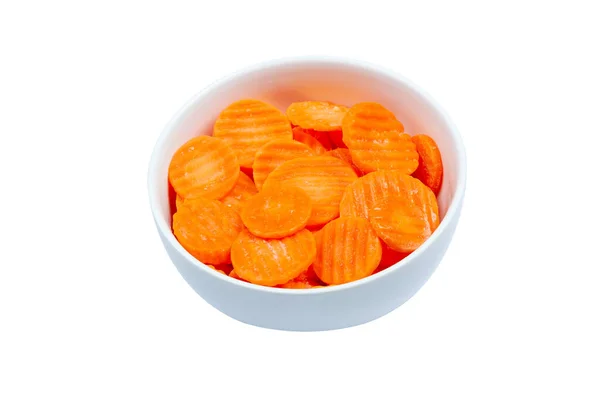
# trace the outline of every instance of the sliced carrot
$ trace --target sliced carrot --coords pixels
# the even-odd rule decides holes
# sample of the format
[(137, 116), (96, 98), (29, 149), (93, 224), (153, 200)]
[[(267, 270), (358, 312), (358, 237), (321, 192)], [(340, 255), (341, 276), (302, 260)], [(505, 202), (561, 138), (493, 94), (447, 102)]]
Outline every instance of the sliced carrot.
[(214, 266), (209, 264), (204, 264), (208, 267), (222, 274), (227, 275), (223, 270), (219, 269)]
[(303, 272), (295, 278), (282, 285), (278, 287), (299, 289), (304, 288), (322, 287), (326, 285), (319, 279), (314, 270), (312, 264), (307, 270)]
[(418, 165), (418, 156), (415, 145), (408, 134), (403, 133), (404, 127), (389, 110), (377, 103), (360, 103), (353, 106), (346, 115), (343, 122), (343, 140), (350, 150), (354, 163), (365, 173), (380, 170), (400, 170), (407, 174), (413, 173)]
[(233, 243), (231, 250), (231, 258), (235, 272), (241, 278), (250, 282), (266, 286), (274, 286), (286, 283), (308, 268), (315, 259), (316, 247), (314, 237), (308, 230), (304, 229), (293, 235), (280, 239), (264, 239), (256, 237), (246, 230), (242, 231)]
[(173, 216), (173, 232), (180, 244), (193, 256), (201, 262), (216, 265), (230, 263), (230, 249), (234, 240), (243, 228), (242, 220), (237, 213), (216, 200), (200, 198), (192, 200), (185, 200), (182, 205)]
[(175, 200), (175, 209), (179, 209), (184, 200), (180, 195), (176, 195)]
[(171, 160), (168, 171), (169, 180), (176, 193), (184, 199), (192, 199), (202, 197), (210, 199), (219, 199), (232, 189), (238, 179), (240, 168), (234, 153), (221, 139), (208, 136), (199, 136), (188, 141), (176, 151)]
[(252, 99), (246, 99), (232, 103), (220, 113), (214, 125), (213, 136), (221, 138), (233, 149), (241, 166), (247, 168), (251, 168), (257, 151), (261, 146), (274, 139), (292, 139), (291, 126), (286, 116), (277, 108), (260, 100)]
[(369, 219), (371, 209), (373, 208), (374, 203), (384, 201), (391, 196), (398, 195), (406, 197), (406, 199), (419, 205), (423, 210), (423, 215), (427, 216), (432, 221), (436, 219), (437, 211), (437, 201), (433, 204), (428, 193), (432, 191), (414, 177), (405, 174), (400, 171), (391, 171), (383, 170), (370, 173), (360, 178), (347, 187), (344, 192), (340, 205), (340, 216), (360, 216)]
[(295, 186), (287, 186), (274, 184), (264, 189), (246, 202), (240, 214), (244, 224), (252, 234), (261, 238), (272, 239), (281, 238), (292, 235), (305, 228), (312, 212), (311, 199), (305, 191)]
[[(415, 179), (422, 186), (418, 189), (416, 185), (413, 190), (420, 193), (393, 194), (373, 203), (369, 212), (369, 220), (378, 236), (393, 250), (400, 252), (411, 252), (417, 249), (437, 228), (439, 219), (437, 201), (431, 189)], [(425, 213), (425, 207), (430, 213)]]
[(328, 284), (342, 284), (364, 278), (372, 274), (380, 262), (382, 253), (381, 242), (367, 220), (360, 217), (348, 217), (337, 219), (328, 223), (317, 237), (317, 252), (313, 268), (320, 280)]
[(292, 124), (299, 126), (305, 129), (311, 129), (319, 131), (333, 131), (341, 129), (342, 121), (348, 110), (347, 107), (329, 102), (321, 101), (306, 101), (293, 103), (286, 109), (286, 114)]
[(339, 205), (345, 188), (359, 177), (346, 162), (330, 156), (314, 156), (294, 159), (283, 163), (270, 174), (264, 184), (262, 189), (267, 189), (270, 185), (277, 186), (284, 185), (297, 187), (305, 191), (311, 199), (312, 209), (311, 217), (307, 223), (308, 228), (326, 223), (335, 218), (339, 215)]
[(348, 149), (341, 148), (337, 148), (335, 149), (330, 151), (325, 154), (329, 155), (344, 161), (350, 165), (360, 178), (361, 175), (362, 177), (362, 172), (360, 170), (353, 162), (352, 158)]
[(281, 285), (278, 286), (282, 288), (293, 289), (311, 289), (321, 287), (323, 287), (323, 285), (314, 285), (310, 282), (306, 281), (299, 281), (293, 280)]
[(229, 274), (230, 277), (235, 279), (247, 282), (248, 281), (246, 281), (240, 277), (239, 276), (236, 272), (235, 269), (232, 269), (232, 270)]
[(227, 193), (227, 195), (220, 200), (223, 204), (240, 214), (243, 204), (251, 197), (258, 193), (258, 191), (253, 181), (244, 173), (240, 172), (237, 182), (231, 191)]
[(342, 130), (338, 130), (334, 131), (328, 132), (329, 139), (334, 147), (339, 148), (347, 148), (347, 146), (343, 141), (343, 134)]
[(334, 145), (331, 141), (329, 136), (330, 132), (324, 132), (307, 129), (303, 129), (305, 133), (306, 133), (313, 137), (328, 151), (333, 149)]
[(435, 141), (430, 136), (422, 134), (412, 136), (413, 143), (415, 143), (417, 152), (419, 156), (419, 165), (412, 175), (420, 180), (426, 185), (431, 188), (433, 192), (437, 195), (441, 187), (443, 176), (443, 166), (441, 154)]
[(258, 150), (253, 165), (254, 182), (258, 190), (261, 190), (264, 182), (269, 174), (277, 167), (286, 161), (297, 158), (315, 155), (314, 151), (304, 144), (290, 139), (277, 139), (267, 143)]
[(293, 139), (306, 145), (313, 150), (316, 154), (321, 155), (328, 151), (317, 139), (306, 132), (303, 128), (299, 127), (293, 127)]

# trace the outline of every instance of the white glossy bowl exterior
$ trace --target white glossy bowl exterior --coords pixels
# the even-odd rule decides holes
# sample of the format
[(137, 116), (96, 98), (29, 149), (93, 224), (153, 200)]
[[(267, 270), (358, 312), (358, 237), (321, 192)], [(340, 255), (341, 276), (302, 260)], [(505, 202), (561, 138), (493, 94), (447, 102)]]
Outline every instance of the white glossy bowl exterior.
[[(207, 302), (225, 314), (245, 323), (273, 329), (303, 331), (329, 330), (353, 326), (379, 318), (400, 306), (415, 294), (429, 278), (440, 262), (452, 238), (460, 215), (466, 183), (466, 158), (461, 138), (455, 127), (439, 105), (421, 89), (397, 73), (359, 61), (318, 57), (275, 60), (245, 69), (215, 83), (191, 99), (170, 121), (157, 141), (149, 166), (148, 184), (151, 209), (159, 235), (170, 258), (189, 285)], [(273, 104), (283, 110), (292, 102), (306, 100), (327, 100), (347, 105), (367, 101), (379, 102), (392, 111), (404, 125), (407, 133), (427, 133), (436, 140), (441, 151), (445, 168), (443, 186), (438, 197), (442, 222), (431, 238), (412, 254), (399, 263), (371, 277), (344, 285), (320, 289), (300, 290), (261, 287), (227, 277), (206, 267), (186, 252), (172, 235), (167, 173), (170, 160), (177, 148), (195, 135), (211, 134), (214, 121), (223, 108), (240, 98), (258, 98)]]

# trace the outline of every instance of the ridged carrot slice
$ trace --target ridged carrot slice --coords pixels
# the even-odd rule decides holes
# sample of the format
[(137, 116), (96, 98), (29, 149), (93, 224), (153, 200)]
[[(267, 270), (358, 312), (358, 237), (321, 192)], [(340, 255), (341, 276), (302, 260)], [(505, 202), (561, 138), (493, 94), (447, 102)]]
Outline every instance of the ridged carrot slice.
[(431, 188), (433, 192), (437, 195), (441, 187), (443, 176), (443, 166), (441, 154), (435, 141), (430, 136), (422, 134), (412, 136), (413, 143), (415, 143), (417, 152), (419, 156), (419, 165), (412, 175)]
[(307, 129), (304, 129), (304, 132), (315, 138), (327, 151), (331, 150), (335, 147), (331, 140), (329, 134), (332, 132), (324, 132)]
[(321, 287), (323, 287), (323, 285), (317, 285), (307, 281), (299, 281), (293, 280), (281, 285), (278, 286), (282, 288), (293, 289), (311, 289)]
[(311, 217), (307, 223), (308, 227), (324, 224), (335, 218), (339, 215), (339, 205), (345, 188), (359, 177), (346, 162), (330, 156), (314, 156), (293, 159), (285, 162), (275, 169), (268, 177), (263, 186), (264, 191), (271, 185), (276, 186), (284, 185), (297, 187), (305, 191), (311, 199), (312, 209)]
[(306, 224), (310, 218), (312, 209), (311, 204), (311, 200), (304, 190), (294, 186), (287, 186), (274, 184), (266, 188), (248, 200), (243, 207), (240, 215), (244, 224), (252, 234), (261, 238), (271, 239), (275, 239), (289, 236), (305, 228)]
[(227, 274), (223, 271), (224, 270), (219, 269), (214, 266), (209, 264), (204, 264), (208, 267), (224, 275), (229, 275)]
[(216, 200), (199, 198), (192, 200), (185, 200), (182, 205), (173, 216), (173, 232), (180, 244), (193, 256), (205, 264), (217, 265), (230, 263), (230, 251), (233, 241), (241, 231), (243, 227), (241, 219), (237, 213)]
[(335, 149), (330, 151), (326, 153), (326, 154), (344, 161), (350, 165), (357, 174), (359, 177), (363, 175), (359, 168), (355, 165), (353, 161), (349, 150), (347, 149), (341, 148), (337, 148)]
[(296, 102), (291, 104), (286, 111), (286, 115), (292, 124), (299, 126), (305, 129), (311, 129), (319, 131), (335, 131), (341, 128), (342, 121), (348, 110), (347, 107), (329, 102), (321, 101), (306, 101), (304, 102)]
[[(439, 219), (437, 201), (432, 191), (418, 180), (422, 187), (419, 193), (411, 194), (393, 194), (373, 203), (369, 211), (369, 220), (378, 236), (393, 250), (406, 253), (416, 250), (424, 241), (428, 239), (437, 227)], [(427, 215), (425, 209), (430, 211)]]
[(384, 201), (389, 197), (396, 195), (404, 196), (409, 200), (417, 204), (423, 209), (423, 213), (431, 222), (432, 226), (438, 222), (437, 202), (431, 202), (435, 198), (430, 189), (423, 184), (417, 179), (411, 176), (405, 174), (400, 171), (388, 171), (384, 170), (370, 173), (360, 178), (347, 187), (344, 192), (340, 205), (340, 216), (360, 216), (369, 219), (371, 210), (374, 204), (378, 202)]
[(286, 283), (308, 268), (315, 259), (316, 247), (312, 233), (305, 229), (293, 235), (280, 239), (264, 239), (256, 237), (246, 230), (242, 231), (233, 243), (231, 250), (231, 258), (235, 272), (240, 278), (256, 284), (267, 286), (274, 286)]
[(293, 127), (293, 139), (306, 145), (314, 151), (318, 155), (324, 154), (328, 151), (317, 139), (306, 132), (303, 128), (299, 127)]
[(248, 281), (246, 281), (240, 277), (239, 276), (236, 272), (235, 269), (232, 269), (232, 270), (229, 274), (230, 277), (235, 279), (247, 282)]
[(380, 263), (382, 253), (381, 242), (367, 220), (360, 217), (349, 217), (345, 218), (339, 218), (329, 223), (322, 229), (321, 234), (317, 236), (317, 252), (313, 268), (320, 280), (328, 284), (342, 284), (364, 278), (372, 274)]
[(359, 103), (350, 108), (343, 121), (343, 140), (349, 149), (355, 164), (365, 173), (380, 170), (400, 170), (407, 174), (413, 173), (418, 165), (418, 156), (415, 145), (408, 134), (403, 133), (404, 127), (391, 112), (378, 103)]
[(175, 201), (176, 207), (176, 209), (179, 209), (184, 200), (180, 195), (176, 195)]
[(171, 160), (168, 172), (169, 181), (178, 195), (184, 199), (192, 199), (200, 197), (211, 199), (219, 199), (232, 189), (238, 179), (240, 168), (233, 150), (220, 139), (208, 136), (199, 136), (188, 141), (177, 150)]
[(253, 166), (254, 181), (258, 190), (261, 190), (264, 182), (269, 174), (277, 167), (286, 161), (301, 157), (305, 157), (315, 155), (315, 152), (306, 145), (297, 141), (290, 139), (277, 139), (267, 143), (257, 151)]
[(243, 204), (251, 197), (258, 193), (258, 191), (253, 181), (244, 173), (240, 172), (237, 182), (230, 192), (229, 192), (220, 200), (223, 204), (240, 214)]
[(232, 148), (236, 155), (240, 166), (251, 169), (257, 150), (272, 139), (292, 139), (291, 126), (286, 116), (277, 108), (260, 100), (252, 99), (244, 99), (231, 104), (220, 113), (214, 125), (213, 136), (221, 138)]

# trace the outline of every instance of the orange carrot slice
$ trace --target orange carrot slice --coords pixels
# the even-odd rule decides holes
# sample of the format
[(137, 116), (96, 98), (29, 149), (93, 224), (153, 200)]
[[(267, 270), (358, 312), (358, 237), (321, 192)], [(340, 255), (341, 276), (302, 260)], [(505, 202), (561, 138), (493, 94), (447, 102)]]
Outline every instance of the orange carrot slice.
[(423, 215), (428, 216), (432, 221), (436, 219), (437, 211), (437, 202), (432, 203), (430, 194), (431, 190), (414, 177), (405, 174), (400, 171), (391, 171), (383, 170), (370, 173), (362, 177), (355, 181), (345, 189), (340, 205), (340, 216), (361, 216), (368, 219), (374, 203), (384, 201), (388, 197), (398, 194), (419, 205), (423, 210)]
[[(423, 187), (414, 190), (421, 192), (415, 195), (410, 194), (394, 194), (378, 201), (374, 202), (369, 212), (369, 220), (378, 236), (393, 250), (406, 253), (416, 250), (433, 232), (437, 228), (439, 219), (437, 201), (433, 192), (419, 181), (415, 179)], [(425, 207), (429, 210), (429, 214), (425, 214)]]
[(268, 177), (263, 186), (265, 190), (270, 186), (295, 186), (305, 191), (311, 199), (312, 211), (306, 226), (311, 227), (326, 223), (335, 218), (339, 215), (339, 205), (345, 188), (359, 177), (346, 162), (330, 156), (314, 156), (293, 159), (285, 162), (275, 169)]
[(244, 173), (240, 172), (237, 182), (231, 191), (227, 193), (227, 195), (220, 200), (223, 204), (240, 214), (243, 204), (251, 197), (258, 193), (258, 191), (253, 181)]
[(224, 271), (220, 269), (215, 267), (215, 266), (208, 264), (204, 264), (208, 267), (224, 275), (228, 275), (228, 274), (224, 272)]
[(185, 200), (182, 205), (173, 216), (173, 232), (180, 244), (193, 256), (203, 263), (215, 265), (230, 263), (230, 249), (234, 240), (243, 228), (242, 220), (237, 213), (216, 200), (200, 198), (192, 200)]
[(412, 137), (413, 144), (415, 143), (417, 152), (419, 156), (419, 165), (412, 175), (420, 180), (426, 185), (431, 188), (433, 192), (437, 195), (441, 187), (443, 176), (443, 167), (441, 154), (435, 141), (427, 135), (421, 134)]
[(292, 103), (286, 111), (286, 115), (292, 124), (299, 126), (305, 129), (312, 129), (318, 131), (333, 131), (341, 129), (342, 121), (348, 110), (348, 108), (344, 106), (322, 101), (307, 101)]
[(360, 178), (361, 175), (362, 177), (362, 173), (358, 167), (354, 164), (349, 150), (347, 149), (341, 148), (337, 148), (335, 149), (327, 152), (326, 154), (344, 161), (350, 165)]
[(222, 140), (208, 136), (199, 136), (188, 141), (176, 151), (171, 160), (168, 171), (169, 180), (176, 193), (184, 199), (192, 199), (200, 197), (212, 199), (219, 199), (232, 189), (238, 178), (240, 168), (234, 153)]
[(234, 242), (231, 249), (231, 258), (235, 272), (240, 278), (256, 284), (267, 286), (274, 286), (286, 283), (308, 268), (315, 258), (316, 248), (315, 241), (312, 234), (308, 230), (304, 229), (293, 235), (280, 239), (263, 239), (255, 236), (245, 230), (240, 233)]
[(180, 195), (176, 195), (175, 201), (176, 207), (176, 209), (179, 209), (181, 206), (184, 200)]
[(380, 263), (382, 253), (381, 242), (367, 220), (360, 217), (349, 217), (345, 218), (339, 218), (327, 224), (317, 236), (317, 252), (313, 268), (320, 280), (328, 284), (342, 284), (364, 278), (372, 274)]
[(232, 148), (236, 155), (240, 166), (251, 169), (257, 150), (262, 146), (273, 139), (292, 139), (291, 125), (285, 115), (275, 107), (262, 101), (251, 99), (245, 99), (233, 103), (221, 112), (214, 125), (213, 136), (221, 138)]
[(343, 122), (343, 140), (350, 150), (354, 163), (365, 173), (380, 170), (400, 170), (407, 174), (413, 173), (418, 166), (418, 156), (415, 145), (409, 135), (403, 133), (404, 127), (389, 110), (377, 103), (360, 103), (353, 106), (346, 115)]
[(253, 166), (254, 181), (258, 190), (261, 190), (264, 182), (269, 174), (277, 167), (286, 161), (301, 157), (311, 156), (315, 154), (307, 145), (290, 139), (277, 139), (267, 143), (257, 151)]
[(316, 154), (321, 155), (328, 151), (317, 139), (306, 132), (303, 128), (299, 127), (293, 127), (293, 139), (306, 145), (313, 150)]
[(248, 200), (243, 207), (240, 215), (244, 224), (252, 234), (261, 238), (272, 239), (282, 238), (293, 234), (305, 228), (306, 224), (310, 218), (312, 209), (311, 204), (311, 200), (304, 190), (294, 186), (284, 186), (275, 184), (264, 189), (259, 193)]
[(320, 287), (324, 287), (321, 285), (314, 285), (310, 282), (306, 281), (299, 281), (293, 280), (281, 285), (279, 285), (279, 287), (289, 289), (311, 289)]
[(239, 276), (236, 272), (235, 269), (232, 269), (232, 270), (229, 274), (230, 277), (235, 279), (247, 282), (248, 281), (246, 281), (240, 277)]

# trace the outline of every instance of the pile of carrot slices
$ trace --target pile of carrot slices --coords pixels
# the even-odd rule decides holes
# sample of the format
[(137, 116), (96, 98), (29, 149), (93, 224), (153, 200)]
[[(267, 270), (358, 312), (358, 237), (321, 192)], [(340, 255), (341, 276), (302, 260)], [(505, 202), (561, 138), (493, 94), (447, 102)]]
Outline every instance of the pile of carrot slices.
[(437, 197), (442, 184), (443, 170), (441, 154), (435, 141), (429, 135), (405, 133), (403, 124), (383, 105), (371, 102), (358, 103), (350, 107), (323, 101), (305, 101), (291, 104), (284, 113), (272, 105), (256, 99), (245, 99), (233, 103), (222, 111), (215, 122), (212, 135), (194, 137), (179, 148), (172, 157), (168, 173), (169, 182), (176, 195), (172, 226), (174, 235), (185, 250), (208, 267), (230, 277), (259, 285), (295, 289), (304, 289), (343, 284), (365, 278), (400, 261), (427, 240), (440, 224)]

